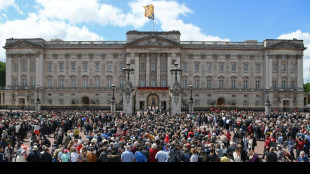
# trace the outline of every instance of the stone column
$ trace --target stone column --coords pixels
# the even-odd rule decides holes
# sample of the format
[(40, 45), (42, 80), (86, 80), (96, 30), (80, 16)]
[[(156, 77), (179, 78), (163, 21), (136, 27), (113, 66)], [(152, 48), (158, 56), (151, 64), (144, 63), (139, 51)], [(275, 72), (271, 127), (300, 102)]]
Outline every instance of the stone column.
[(135, 60), (135, 64), (134, 68), (135, 66), (134, 77), (134, 82), (133, 86), (136, 87), (140, 86), (139, 85), (139, 75), (140, 69), (139, 71), (140, 66), (139, 59), (139, 54), (137, 53), (131, 53), (131, 55), (134, 55)]
[(277, 68), (278, 72), (277, 70), (278, 84), (277, 87), (282, 89), (282, 75), (281, 77), (282, 73), (282, 64), (280, 63), (282, 63), (281, 59), (282, 55), (277, 55), (278, 70)]
[(28, 64), (27, 69), (27, 83), (29, 84), (27, 84), (30, 88), (32, 84), (32, 82), (30, 77), (31, 73), (31, 61), (30, 60), (32, 56), (31, 55), (30, 53), (28, 57), (29, 57), (27, 60), (27, 66)]
[[(21, 59), (22, 58), (18, 57), (18, 67), (17, 72), (18, 76), (17, 74), (18, 82), (17, 86), (22, 86), (21, 74), (23, 74), (21, 72), (23, 67), (22, 66)], [(23, 55), (19, 54), (17, 54), (21, 56)]]
[(1, 92), (0, 95), (0, 104), (3, 104), (3, 100), (2, 96), (3, 96)]
[(161, 86), (160, 79), (160, 74), (161, 70), (160, 67), (161, 63), (160, 54), (157, 54), (157, 60), (156, 58), (157, 67), (156, 71), (157, 75), (157, 86), (160, 87)]
[(304, 90), (303, 87), (303, 56), (297, 56), (297, 87), (298, 91), (302, 91)]
[(146, 85), (144, 86), (149, 87), (150, 85), (149, 81), (150, 77), (150, 66), (149, 53), (147, 53), (146, 56), (146, 80), (145, 78), (146, 83), (145, 81)]
[(170, 53), (168, 53), (167, 62), (167, 77), (168, 75), (167, 80), (167, 86), (170, 87), (171, 87), (173, 83), (171, 77), (170, 68), (173, 66), (171, 65), (172, 61), (171, 60), (172, 58)]
[(12, 87), (12, 72), (14, 67), (12, 65), (12, 55), (7, 55), (6, 64), (6, 89), (11, 89)]

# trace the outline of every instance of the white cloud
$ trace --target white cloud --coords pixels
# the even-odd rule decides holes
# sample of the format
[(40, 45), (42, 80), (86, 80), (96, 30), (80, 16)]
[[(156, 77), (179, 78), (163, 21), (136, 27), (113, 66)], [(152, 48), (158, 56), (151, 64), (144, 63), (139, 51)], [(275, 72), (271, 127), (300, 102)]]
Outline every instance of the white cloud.
[[(42, 38), (48, 41), (48, 40), (58, 38), (65, 40), (102, 40), (104, 38), (94, 33), (89, 31), (87, 27), (83, 26), (82, 28), (69, 24), (68, 24), (63, 21), (50, 20), (46, 18), (38, 16), (32, 13), (24, 20), (19, 20), (7, 21), (4, 23), (0, 23), (0, 43), (3, 47), (5, 45), (6, 39), (13, 37), (16, 38)], [(5, 51), (2, 47), (0, 50), (0, 61), (5, 61)]]
[(304, 51), (303, 71), (303, 76), (304, 82), (308, 82), (308, 78), (310, 74), (309, 75), (310, 61), (310, 33), (306, 32), (302, 32), (301, 30), (297, 30), (297, 31), (279, 36), (278, 39), (292, 39), (294, 38), (305, 41), (304, 42), (304, 46), (308, 48)]
[(221, 40), (229, 41), (229, 39), (223, 39), (217, 36), (212, 36), (203, 34), (198, 26), (189, 23), (189, 24), (184, 23), (184, 21), (180, 19), (180, 16), (183, 15), (185, 16), (190, 13), (194, 12), (183, 4), (185, 3), (181, 4), (175, 1), (157, 0), (158, 1), (146, 0), (137, 0), (129, 3), (135, 16), (142, 16), (144, 19), (144, 10), (143, 6), (150, 4), (154, 4), (155, 21), (159, 22), (161, 26), (161, 29), (165, 31), (178, 30), (181, 32), (181, 40), (186, 41), (184, 40), (197, 41), (223, 41)]
[(23, 13), (20, 9), (19, 7), (15, 2), (15, 0), (1, 0), (0, 3), (0, 11), (4, 10), (10, 7), (12, 7), (16, 9), (20, 14), (24, 14)]
[[(179, 19), (181, 15), (186, 15), (194, 12), (183, 4), (181, 4), (175, 1), (159, 0), (154, 1), (150, 0), (135, 0), (128, 3), (131, 9), (128, 13), (124, 13), (121, 9), (109, 4), (100, 3), (99, 0), (90, 0), (86, 1), (82, 0), (37, 0), (35, 1), (43, 7), (39, 12), (39, 14), (51, 19), (65, 20), (73, 24), (87, 22), (85, 23), (93, 22), (98, 23), (104, 26), (107, 25), (122, 26), (120, 27), (132, 26), (136, 29), (143, 27), (147, 23), (151, 21), (144, 16), (144, 10), (143, 6), (150, 4), (153, 4), (155, 9), (155, 22), (159, 24), (161, 29), (165, 31), (180, 30), (181, 34), (181, 40), (214, 40), (219, 41), (224, 40), (228, 41), (228, 39), (223, 39), (217, 36), (209, 36), (202, 33), (200, 28), (192, 24), (186, 24), (183, 20)], [(151, 23), (150, 25), (150, 31), (152, 28)], [(154, 29), (158, 30), (158, 26)]]

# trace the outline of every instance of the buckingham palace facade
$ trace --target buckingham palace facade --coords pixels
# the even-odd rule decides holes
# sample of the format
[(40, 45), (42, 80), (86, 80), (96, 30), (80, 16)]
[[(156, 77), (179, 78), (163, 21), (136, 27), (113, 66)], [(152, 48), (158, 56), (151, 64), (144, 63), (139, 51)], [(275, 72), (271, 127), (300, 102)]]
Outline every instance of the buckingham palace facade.
[(127, 41), (68, 41), (56, 40), (46, 41), (40, 38), (19, 39), (11, 38), (6, 40), (6, 79), (5, 98), (6, 104), (21, 106), (33, 105), (37, 99), (36, 85), (40, 86), (39, 97), (43, 106), (76, 106), (80, 105), (109, 106), (112, 98), (112, 83), (116, 85), (115, 94), (116, 103), (121, 109), (124, 82), (127, 78), (122, 71), (128, 60), (134, 71), (130, 77), (134, 90), (134, 106), (136, 110), (145, 109), (153, 106), (168, 110), (170, 106), (170, 87), (175, 81), (175, 76), (170, 73), (170, 69), (176, 62), (183, 72), (177, 76), (177, 80), (182, 88), (181, 96), (182, 100), (182, 107), (186, 108), (191, 94), (189, 86), (193, 84), (192, 96), (194, 100), (194, 106), (196, 110), (213, 106), (246, 107), (263, 107), (266, 100), (265, 88), (270, 88), (269, 97), (273, 108), (298, 108), (304, 106), (303, 72), (303, 52), (305, 48), (302, 40), (293, 39), (289, 40), (267, 39), (262, 42), (251, 40), (240, 42), (208, 41), (180, 41), (180, 31), (153, 32), (127, 31)]

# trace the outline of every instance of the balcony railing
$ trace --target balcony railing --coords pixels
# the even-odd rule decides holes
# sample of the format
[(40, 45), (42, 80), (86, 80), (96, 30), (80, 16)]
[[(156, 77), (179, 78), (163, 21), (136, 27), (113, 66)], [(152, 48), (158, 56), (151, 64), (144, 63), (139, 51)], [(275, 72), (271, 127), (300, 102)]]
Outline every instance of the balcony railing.
[(180, 41), (181, 45), (190, 46), (196, 46), (194, 45), (201, 46), (207, 46), (226, 47), (242, 46), (243, 47), (263, 47), (263, 42), (233, 42), (215, 41)]
[(116, 45), (124, 45), (128, 42), (124, 41), (51, 41), (49, 42), (45, 42), (45, 45), (48, 47), (82, 47), (95, 46), (99, 46)]

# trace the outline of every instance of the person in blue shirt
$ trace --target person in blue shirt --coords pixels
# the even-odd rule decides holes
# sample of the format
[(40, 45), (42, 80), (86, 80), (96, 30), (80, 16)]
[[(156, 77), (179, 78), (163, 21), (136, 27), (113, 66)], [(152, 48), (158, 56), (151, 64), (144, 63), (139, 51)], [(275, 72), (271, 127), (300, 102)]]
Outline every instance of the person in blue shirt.
[(128, 146), (126, 147), (126, 151), (124, 151), (121, 155), (121, 162), (133, 162), (135, 161), (135, 157), (131, 151), (130, 152), (131, 148), (132, 147)]
[(309, 162), (307, 154), (306, 156), (304, 151), (302, 151), (301, 150), (300, 155), (298, 158), (298, 162)]
[(135, 162), (147, 162), (147, 158), (146, 157), (142, 152), (143, 148), (140, 146), (139, 146), (137, 151), (136, 151), (134, 156), (135, 160)]

